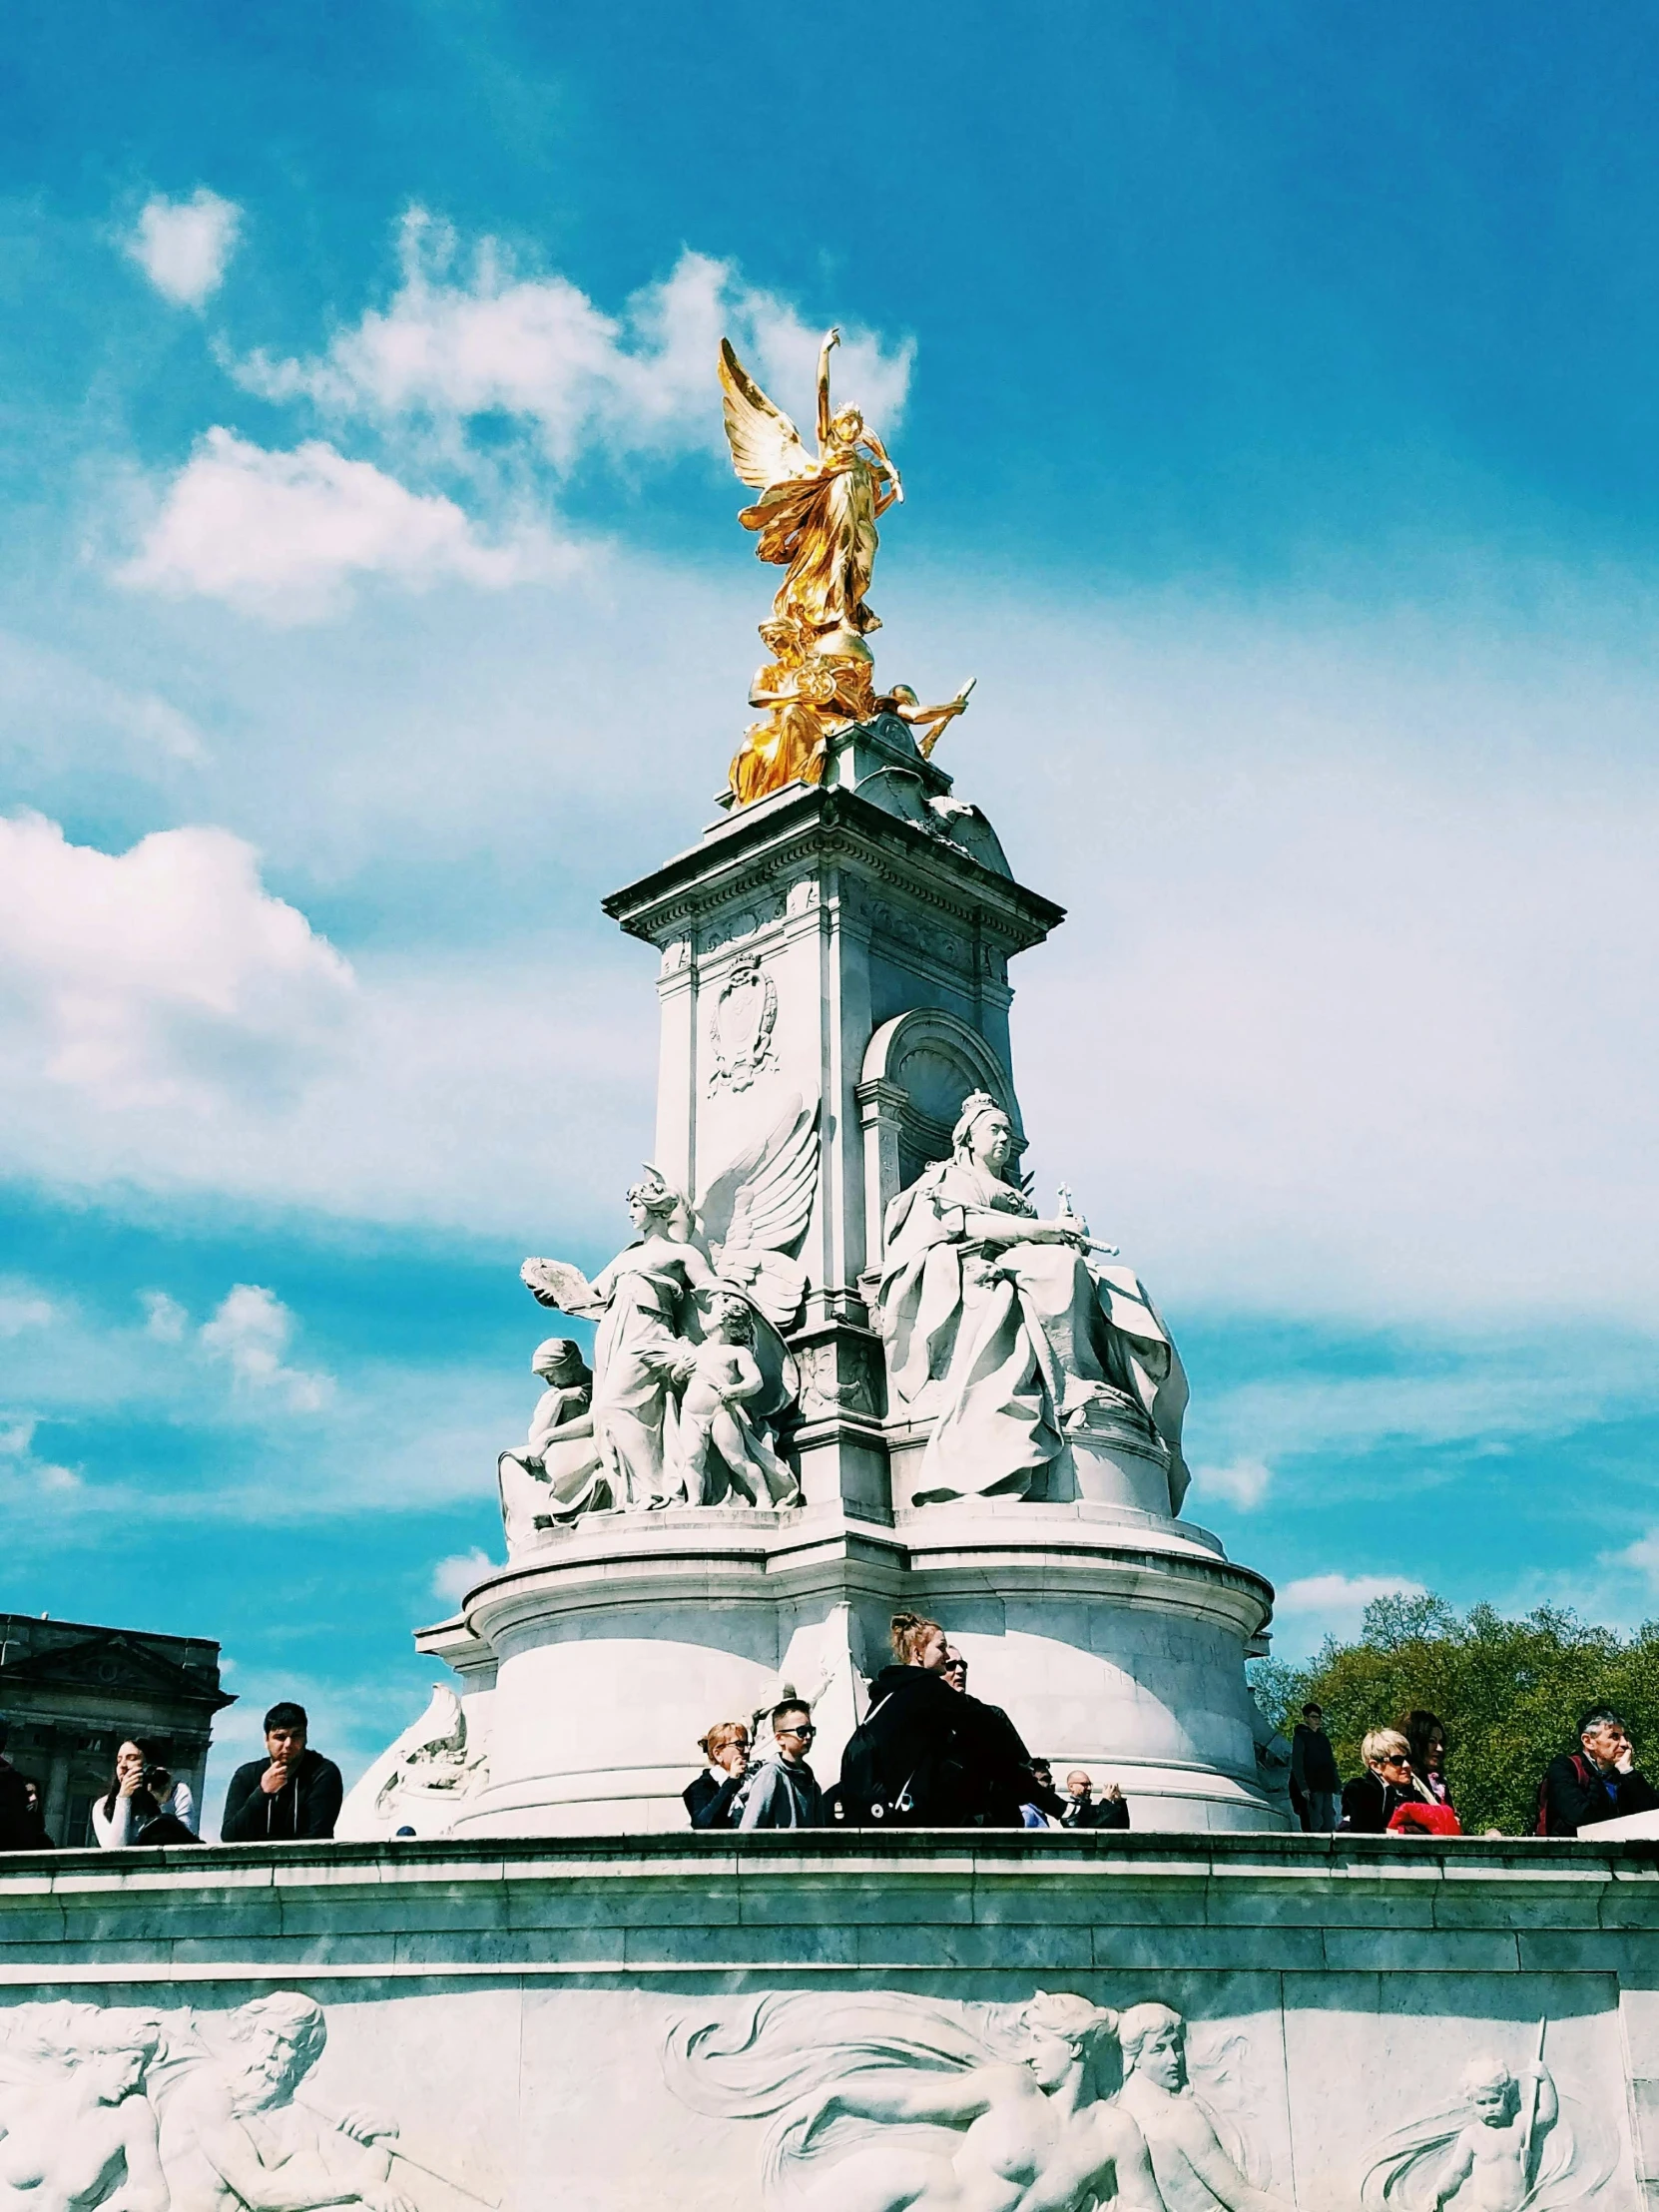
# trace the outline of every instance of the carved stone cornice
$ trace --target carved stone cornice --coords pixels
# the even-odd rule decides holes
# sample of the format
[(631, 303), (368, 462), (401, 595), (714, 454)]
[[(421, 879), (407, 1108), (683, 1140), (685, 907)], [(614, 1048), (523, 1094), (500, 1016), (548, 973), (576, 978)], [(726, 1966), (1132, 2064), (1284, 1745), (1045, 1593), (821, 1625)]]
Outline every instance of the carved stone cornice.
[(865, 883), (881, 883), (904, 903), (931, 908), (964, 930), (978, 930), (1003, 956), (1041, 942), (1064, 917), (1063, 907), (983, 865), (964, 851), (927, 834), (848, 791), (805, 788), (752, 808), (712, 830), (703, 842), (604, 899), (604, 910), (628, 932), (660, 946), (727, 905), (772, 898), (801, 875), (824, 875), (845, 865)]

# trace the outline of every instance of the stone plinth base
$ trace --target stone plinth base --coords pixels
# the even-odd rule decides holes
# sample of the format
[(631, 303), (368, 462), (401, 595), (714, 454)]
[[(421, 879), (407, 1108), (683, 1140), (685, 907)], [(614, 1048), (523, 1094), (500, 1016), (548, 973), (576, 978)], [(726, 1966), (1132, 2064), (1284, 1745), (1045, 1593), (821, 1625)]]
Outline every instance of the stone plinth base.
[[(121, 2153), (88, 2163), (97, 2143), (155, 2144), (176, 2206), (197, 2203), (207, 2148), (276, 2205), (314, 2186), (318, 2159), (342, 2205), (402, 2197), (420, 2212), (783, 2212), (794, 2204), (878, 2212), (964, 2201), (943, 2192), (974, 2173), (971, 2113), (918, 2135), (828, 2128), (805, 2164), (783, 2154), (839, 2085), (922, 2100), (975, 2066), (1002, 2145), (1050, 2180), (1074, 2115), (1127, 2140), (1105, 2099), (1136, 2115), (1166, 2212), (1195, 2204), (1179, 2134), (1258, 2212), (1443, 2202), (1459, 2212), (1494, 2201), (1448, 2180), (1461, 2129), (1479, 2125), (1463, 2079), (1502, 2066), (1521, 2080), (1541, 2049), (1556, 2116), (1534, 2115), (1525, 2148), (1533, 2202), (1633, 2212), (1659, 2198), (1659, 1882), (1651, 1846), (1380, 1839), (828, 1836), (483, 1845), (242, 1847), (0, 1858), (0, 2046), (6, 2053), (8, 2157), (74, 2155), (94, 2212), (121, 2181)], [(1124, 2079), (1123, 2014), (1150, 2001), (1174, 2014), (1190, 2093), (1168, 2104)], [(1078, 2037), (1087, 2065), (1072, 2107), (1056, 2099), (1055, 2020)], [(1041, 2199), (1061, 2212), (1113, 2201), (1079, 2181)], [(355, 2112), (400, 2131), (364, 2145), (336, 2123)], [(65, 2080), (85, 2066), (88, 2095), (66, 2101)], [(919, 2173), (936, 2193), (902, 2195)]]
[[(470, 1778), (433, 1811), (439, 1832), (472, 1837), (677, 1831), (686, 1821), (679, 1795), (700, 1766), (695, 1744), (715, 1720), (751, 1717), (789, 1689), (811, 1700), (820, 1731), (813, 1761), (826, 1787), (837, 1777), (843, 1744), (865, 1709), (867, 1683), (888, 1659), (887, 1620), (900, 1607), (936, 1616), (969, 1659), (974, 1694), (1007, 1710), (1033, 1752), (1123, 1787), (1137, 1829), (1271, 1829), (1285, 1823), (1259, 1783), (1244, 1653), (1267, 1616), (1272, 1594), (1258, 1575), (1227, 1562), (1217, 1538), (1165, 1516), (1121, 1506), (976, 1503), (898, 1512), (890, 1526), (830, 1509), (595, 1515), (471, 1591), (462, 1617), (422, 1639), (479, 1688), (468, 1701)], [(361, 1834), (373, 1811), (353, 1798), (346, 1831)]]

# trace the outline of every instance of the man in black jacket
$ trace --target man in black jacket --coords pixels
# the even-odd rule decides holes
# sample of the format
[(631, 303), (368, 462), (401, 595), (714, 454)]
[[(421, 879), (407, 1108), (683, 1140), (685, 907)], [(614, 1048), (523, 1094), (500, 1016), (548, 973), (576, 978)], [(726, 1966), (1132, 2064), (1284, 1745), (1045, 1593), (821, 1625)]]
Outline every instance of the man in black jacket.
[(1303, 1717), (1293, 1733), (1290, 1784), (1292, 1802), (1305, 1832), (1328, 1832), (1337, 1828), (1341, 1782), (1333, 1746), (1325, 1731), (1323, 1709), (1314, 1701), (1303, 1706)]
[(978, 1778), (978, 1800), (965, 1815), (974, 1825), (1023, 1829), (1026, 1803), (1056, 1819), (1063, 1808), (1050, 1778), (1046, 1784), (1039, 1777), (1021, 1737), (1005, 1710), (967, 1696), (968, 1663), (957, 1647), (947, 1646), (942, 1678), (946, 1685), (962, 1694), (979, 1717), (976, 1729), (964, 1739), (975, 1751), (968, 1771)]
[(247, 1763), (235, 1772), (228, 1790), (221, 1834), (225, 1842), (259, 1842), (332, 1838), (343, 1795), (340, 1771), (332, 1762), (306, 1747), (307, 1715), (297, 1703), (279, 1702), (265, 1715), (268, 1758)]
[(1550, 1764), (1541, 1788), (1539, 1834), (1569, 1838), (1604, 1820), (1659, 1810), (1659, 1793), (1634, 1766), (1633, 1749), (1623, 1719), (1609, 1708), (1596, 1708), (1585, 1714), (1579, 1724), (1580, 1753), (1564, 1753)]
[(0, 1851), (18, 1851), (50, 1848), (41, 1813), (31, 1800), (29, 1784), (3, 1756), (9, 1735), (9, 1724), (0, 1716)]
[(1092, 1778), (1086, 1770), (1072, 1770), (1066, 1777), (1067, 1800), (1061, 1818), (1063, 1826), (1069, 1829), (1095, 1829), (1128, 1830), (1130, 1826), (1129, 1807), (1121, 1791), (1111, 1784), (1099, 1800), (1094, 1799)]

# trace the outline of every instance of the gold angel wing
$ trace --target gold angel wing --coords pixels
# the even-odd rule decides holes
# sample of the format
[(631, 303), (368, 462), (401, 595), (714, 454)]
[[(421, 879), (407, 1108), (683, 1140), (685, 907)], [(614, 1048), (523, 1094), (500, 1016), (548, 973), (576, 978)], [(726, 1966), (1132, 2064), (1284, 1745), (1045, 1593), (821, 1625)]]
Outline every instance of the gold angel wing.
[(721, 339), (719, 373), (722, 387), (725, 425), (737, 475), (745, 484), (758, 489), (811, 474), (816, 464), (793, 422), (777, 408), (749, 375), (727, 339)]

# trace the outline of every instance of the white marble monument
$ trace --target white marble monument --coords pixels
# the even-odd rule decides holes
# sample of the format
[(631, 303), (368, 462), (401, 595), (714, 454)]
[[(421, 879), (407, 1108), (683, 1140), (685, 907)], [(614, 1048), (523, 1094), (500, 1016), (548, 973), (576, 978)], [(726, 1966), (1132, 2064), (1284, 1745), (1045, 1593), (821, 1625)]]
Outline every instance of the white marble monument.
[[(1015, 880), (992, 829), (891, 714), (830, 734), (821, 782), (791, 784), (720, 818), (694, 846), (606, 902), (615, 919), (659, 951), (660, 1069), (651, 1162), (626, 1196), (634, 1238), (593, 1281), (557, 1257), (525, 1262), (525, 1283), (543, 1305), (597, 1326), (590, 1367), (565, 1339), (537, 1349), (544, 1391), (526, 1440), (499, 1460), (508, 1560), (419, 1644), (453, 1669), (464, 1723), (441, 1703), (401, 1791), (378, 1765), (349, 1800), (342, 1834), (618, 1833), (677, 1827), (705, 1729), (770, 1705), (786, 1686), (815, 1703), (820, 1777), (831, 1782), (899, 1606), (937, 1616), (971, 1660), (976, 1693), (1008, 1709), (1033, 1750), (1123, 1787), (1136, 1825), (1186, 1829), (1281, 1826), (1282, 1802), (1262, 1781), (1243, 1660), (1268, 1623), (1272, 1591), (1182, 1513), (1189, 1480), (1180, 1442), (1187, 1383), (1170, 1332), (1135, 1272), (1094, 1238), (1067, 1193), (1041, 1212), (1019, 1176), (1025, 1138), (1010, 1061), (1008, 962), (1060, 922), (1061, 909)], [(464, 1774), (434, 1792), (430, 1768), (461, 1726)]]
[(498, 1459), (507, 1557), (420, 1646), (451, 1667), (463, 1714), (399, 1755), (427, 1768), (460, 1728), (464, 1775), (435, 1796), (425, 1773), (404, 1793), (378, 1767), (350, 1799), (341, 1833), (619, 1833), (676, 1827), (706, 1728), (771, 1706), (787, 1687), (814, 1703), (821, 1777), (832, 1782), (897, 1607), (936, 1617), (971, 1661), (976, 1694), (1007, 1709), (1033, 1751), (1121, 1786), (1137, 1825), (1192, 1829), (1281, 1826), (1284, 1800), (1264, 1782), (1243, 1663), (1270, 1619), (1271, 1589), (1183, 1513), (1189, 1478), (1180, 1439), (1188, 1383), (1169, 1331), (1136, 1273), (1093, 1237), (1065, 1188), (1047, 1209), (1030, 1198), (1009, 1038), (1009, 963), (1063, 921), (1062, 909), (1015, 878), (993, 828), (932, 757), (972, 687), (936, 711), (874, 684), (867, 598), (877, 519), (898, 497), (897, 472), (856, 411), (829, 403), (830, 338), (822, 358), (817, 457), (726, 350), (721, 372), (737, 472), (763, 495), (741, 518), (786, 575), (763, 635), (771, 654), (723, 814), (694, 844), (605, 902), (610, 916), (659, 954), (660, 1055), (651, 1161), (625, 1196), (633, 1237), (593, 1280), (559, 1255), (526, 1260), (523, 1279), (541, 1305), (595, 1327), (591, 1361), (560, 1338), (535, 1354), (545, 1389), (525, 1441)]
[[(1184, 1375), (1167, 1327), (1136, 1275), (1093, 1239), (1067, 1194), (1042, 1210), (1027, 1197), (1008, 1044), (1006, 963), (1062, 917), (1012, 877), (993, 834), (929, 758), (948, 709), (872, 690), (864, 584), (897, 473), (855, 409), (832, 410), (822, 369), (817, 456), (726, 352), (727, 417), (763, 556), (785, 567), (727, 818), (610, 908), (661, 955), (662, 1053), (654, 1159), (627, 1196), (634, 1236), (594, 1279), (557, 1256), (525, 1263), (541, 1304), (596, 1325), (591, 1360), (567, 1337), (540, 1344), (530, 1433), (497, 1461), (508, 1556), (421, 1645), (453, 1673), (351, 1794), (339, 1841), (0, 1857), (0, 2212), (1653, 2212), (1659, 2205), (1659, 1869), (1645, 1840), (1279, 1836), (1242, 1667), (1272, 1593), (1185, 1517)], [(1134, 1831), (839, 1829), (687, 1833), (679, 1796), (708, 1727), (795, 1694), (811, 1700), (827, 1780), (864, 1702), (894, 1608), (936, 1617), (1037, 1752), (1123, 1785)]]

